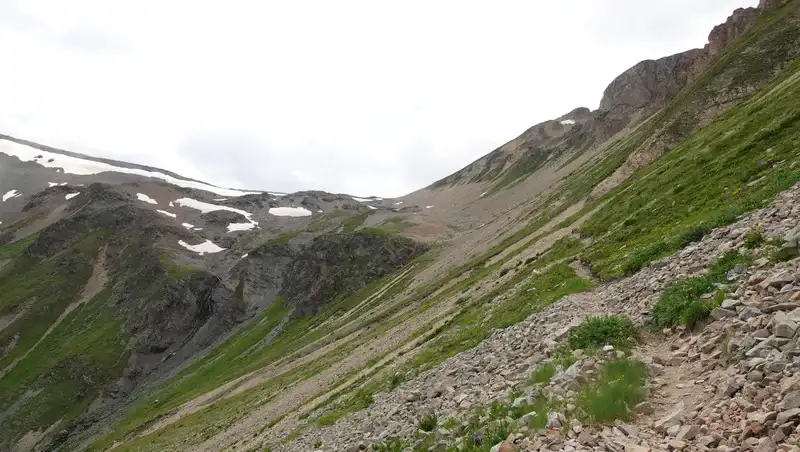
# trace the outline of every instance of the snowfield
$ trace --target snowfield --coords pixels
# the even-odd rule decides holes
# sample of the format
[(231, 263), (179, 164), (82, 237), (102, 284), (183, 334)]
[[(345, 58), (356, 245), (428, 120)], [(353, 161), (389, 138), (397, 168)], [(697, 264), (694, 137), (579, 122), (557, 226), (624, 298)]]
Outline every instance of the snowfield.
[(244, 231), (251, 230), (255, 227), (255, 223), (230, 223), (227, 227), (229, 233), (231, 232), (240, 231)]
[(17, 197), (21, 195), (21, 192), (20, 192), (15, 189), (13, 189), (4, 194), (2, 198), (2, 202), (5, 202), (10, 199)]
[(209, 240), (206, 240), (205, 242), (195, 245), (191, 245), (181, 240), (178, 244), (187, 249), (202, 255), (206, 253), (216, 253), (226, 250), (220, 247)]
[(151, 198), (147, 195), (142, 193), (136, 193), (138, 200), (149, 204), (157, 205), (158, 203), (155, 199)]
[(220, 188), (209, 184), (181, 179), (159, 172), (133, 168), (120, 167), (105, 163), (44, 151), (6, 140), (0, 140), (0, 153), (19, 158), (23, 162), (35, 162), (47, 168), (60, 168), (64, 173), (78, 175), (91, 175), (106, 172), (114, 172), (130, 174), (159, 179), (181, 187), (203, 190), (223, 196), (231, 196), (236, 197), (248, 194), (261, 194), (256, 192), (233, 189)]
[(300, 217), (309, 216), (313, 215), (311, 211), (302, 207), (276, 207), (268, 209), (269, 214), (277, 216)]
[(172, 218), (176, 218), (177, 216), (177, 214), (162, 210), (158, 210), (156, 211), (162, 214), (163, 214)]
[(69, 200), (80, 194), (80, 192), (76, 192), (78, 193), (74, 193), (66, 194), (65, 197), (66, 200)]
[(565, 125), (573, 125), (575, 124), (575, 120), (569, 119), (564, 120), (560, 121), (560, 124)]

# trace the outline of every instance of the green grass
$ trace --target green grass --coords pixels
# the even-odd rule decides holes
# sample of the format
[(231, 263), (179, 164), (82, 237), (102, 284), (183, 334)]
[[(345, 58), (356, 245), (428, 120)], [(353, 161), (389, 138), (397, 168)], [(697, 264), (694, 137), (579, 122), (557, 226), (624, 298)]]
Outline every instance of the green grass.
[(428, 413), (424, 415), (420, 420), (418, 424), (418, 428), (423, 431), (428, 432), (432, 432), (437, 428), (438, 424), (438, 417), (436, 413), (432, 412), (433, 413)]
[(633, 417), (633, 408), (646, 398), (645, 384), (647, 373), (645, 365), (641, 362), (629, 359), (621, 359), (606, 363), (603, 367), (598, 378), (579, 394), (577, 403), (578, 411), (585, 422), (594, 423), (610, 423), (618, 420), (623, 421), (630, 421)]
[(0, 246), (0, 260), (13, 259), (21, 255), (27, 246), (31, 244), (38, 236), (38, 234), (34, 234), (32, 235), (17, 241)]
[(652, 327), (657, 329), (670, 327), (680, 324), (684, 324), (691, 327), (698, 321), (708, 316), (716, 303), (716, 300), (712, 301), (700, 300), (701, 296), (712, 291), (715, 284), (725, 282), (726, 278), (726, 273), (737, 265), (745, 265), (749, 264), (749, 258), (735, 251), (730, 251), (710, 265), (707, 273), (697, 276), (682, 279), (666, 287), (661, 296), (654, 306), (650, 314), (649, 323)]
[(580, 325), (571, 329), (568, 336), (568, 345), (573, 350), (581, 349), (588, 350), (601, 348), (607, 345), (611, 345), (617, 348), (627, 349), (634, 345), (638, 337), (638, 333), (633, 323), (629, 318), (620, 316), (602, 316), (598, 317), (589, 317)]
[(552, 378), (556, 372), (556, 368), (555, 364), (551, 362), (547, 362), (538, 366), (531, 375), (527, 383), (533, 385), (539, 384), (540, 385), (545, 385), (549, 384)]
[(727, 225), (744, 213), (764, 206), (778, 193), (800, 181), (800, 168), (790, 166), (797, 158), (796, 149), (800, 141), (800, 106), (791, 100), (800, 95), (800, 77), (789, 77), (800, 73), (800, 64), (795, 64), (791, 71), (757, 95), (701, 130), (675, 149), (606, 195), (608, 203), (582, 226), (581, 232), (597, 239), (596, 243), (584, 251), (584, 256), (596, 273), (604, 280), (631, 274), (655, 260), (700, 239), (716, 227)]
[(760, 247), (765, 241), (762, 230), (759, 228), (754, 228), (746, 234), (746, 239), (744, 244), (744, 248), (749, 249), (754, 249)]
[(540, 257), (536, 258), (533, 258), (532, 262), (527, 262), (532, 264), (533, 268), (541, 268), (552, 263), (578, 254), (583, 249), (584, 245), (582, 241), (571, 237), (564, 237), (553, 244), (551, 248)]
[(44, 339), (45, 332), (77, 297), (92, 272), (92, 264), (105, 236), (102, 231), (88, 236), (78, 243), (42, 262), (20, 254), (15, 261), (0, 274), (0, 308), (4, 314), (20, 310), (23, 314), (0, 333), (0, 343), (5, 345), (16, 340), (17, 346), (0, 360), (0, 366), (7, 367), (15, 360), (20, 360), (0, 381), (0, 408), (8, 413), (0, 422), (2, 429), (2, 444), (12, 441), (27, 430), (44, 430), (60, 420), (64, 425), (80, 414), (96, 397), (103, 386), (119, 376), (127, 362), (128, 352), (120, 336), (121, 324), (114, 311), (106, 305), (111, 290), (107, 289), (74, 310)]
[(359, 389), (343, 403), (328, 411), (323, 414), (317, 419), (317, 423), (322, 426), (326, 426), (333, 425), (334, 423), (348, 414), (369, 407), (374, 401), (372, 392), (365, 389)]
[(347, 234), (355, 232), (364, 222), (370, 214), (370, 212), (365, 212), (359, 214), (348, 216), (342, 223), (342, 233)]

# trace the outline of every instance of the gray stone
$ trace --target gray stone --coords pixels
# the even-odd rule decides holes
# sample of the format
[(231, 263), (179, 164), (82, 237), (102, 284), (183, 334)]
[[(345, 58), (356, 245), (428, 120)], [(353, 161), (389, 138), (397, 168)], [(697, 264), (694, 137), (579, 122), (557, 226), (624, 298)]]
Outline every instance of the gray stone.
[(685, 441), (691, 440), (697, 436), (700, 431), (700, 427), (696, 425), (683, 425), (680, 429), (675, 438), (679, 440), (687, 440)]
[(784, 395), (782, 400), (776, 405), (776, 409), (783, 411), (798, 408), (800, 408), (800, 390), (794, 390)]
[(793, 337), (798, 327), (797, 323), (790, 319), (786, 313), (782, 311), (777, 311), (773, 319), (773, 333), (778, 337), (785, 338), (789, 338)]
[(797, 418), (800, 414), (800, 408), (791, 409), (784, 411), (780, 412), (777, 416), (775, 420), (778, 425), (783, 424), (788, 421)]

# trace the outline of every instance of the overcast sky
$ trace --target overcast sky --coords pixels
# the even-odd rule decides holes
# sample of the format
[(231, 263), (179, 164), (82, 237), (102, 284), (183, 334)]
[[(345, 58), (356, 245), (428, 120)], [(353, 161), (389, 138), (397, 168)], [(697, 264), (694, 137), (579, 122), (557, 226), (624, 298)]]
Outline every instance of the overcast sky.
[(712, 26), (723, 21), (736, 7), (757, 5), (758, 0), (518, 0), (292, 1), (116, 0), (0, 0), (0, 132), (79, 152), (156, 166), (222, 186), (283, 191), (315, 189), (359, 195), (398, 196), (419, 188), (458, 169), (539, 122), (560, 116), (579, 106), (597, 108), (604, 88), (615, 76), (642, 59), (655, 58), (705, 45)]

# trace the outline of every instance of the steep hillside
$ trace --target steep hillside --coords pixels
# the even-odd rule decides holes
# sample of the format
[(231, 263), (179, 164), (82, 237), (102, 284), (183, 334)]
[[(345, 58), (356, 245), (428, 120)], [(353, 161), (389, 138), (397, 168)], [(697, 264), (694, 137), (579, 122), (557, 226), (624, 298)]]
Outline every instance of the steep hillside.
[(800, 0), (765, 1), (757, 8), (740, 9), (711, 32), (707, 47), (639, 63), (610, 82), (597, 111), (581, 108), (536, 126), (451, 176), (398, 199), (362, 198), (312, 191), (289, 194), (219, 188), (158, 169), (88, 157), (0, 136), (0, 426), (0, 449), (20, 451), (291, 451), (742, 450), (777, 451), (800, 445), (796, 363), (800, 276), (800, 195)]

